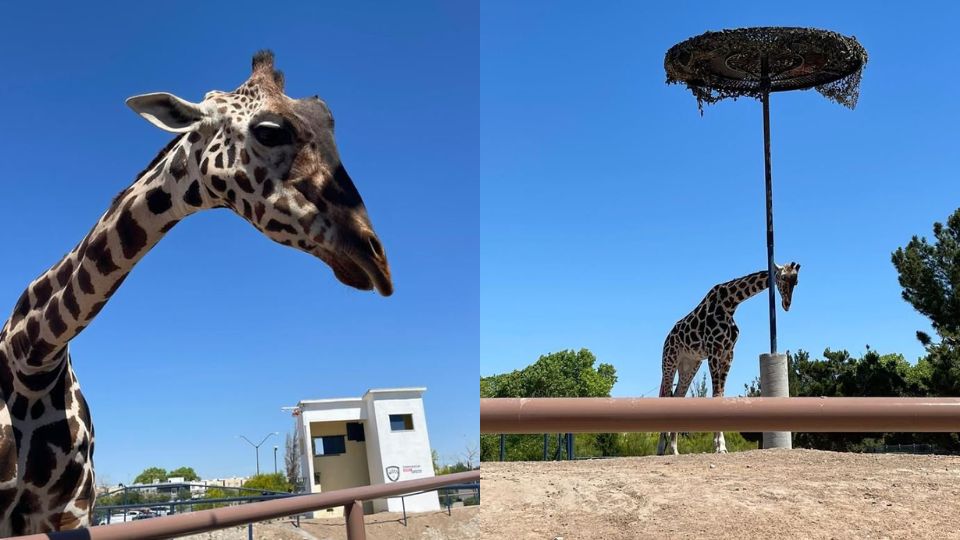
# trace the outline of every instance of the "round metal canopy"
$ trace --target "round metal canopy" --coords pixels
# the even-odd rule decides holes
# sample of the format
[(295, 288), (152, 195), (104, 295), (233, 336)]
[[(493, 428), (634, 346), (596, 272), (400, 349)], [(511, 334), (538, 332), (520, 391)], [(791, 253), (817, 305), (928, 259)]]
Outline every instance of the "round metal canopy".
[(701, 107), (703, 102), (714, 103), (723, 99), (745, 96), (761, 98), (764, 93), (814, 88), (824, 96), (849, 108), (854, 108), (858, 99), (861, 72), (867, 61), (867, 53), (855, 38), (824, 30), (805, 28), (781, 27), (757, 27), (708, 32), (679, 43), (668, 50), (664, 63), (668, 83), (683, 83), (692, 91)]

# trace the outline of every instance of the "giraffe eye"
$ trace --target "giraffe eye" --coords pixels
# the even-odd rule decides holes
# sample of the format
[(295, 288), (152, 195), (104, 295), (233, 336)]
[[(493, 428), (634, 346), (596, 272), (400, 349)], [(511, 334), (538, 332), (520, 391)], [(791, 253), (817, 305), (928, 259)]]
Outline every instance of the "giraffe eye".
[(268, 147), (273, 147), (292, 144), (294, 137), (291, 129), (285, 125), (281, 125), (274, 122), (264, 121), (253, 127), (251, 131), (255, 139), (261, 144)]

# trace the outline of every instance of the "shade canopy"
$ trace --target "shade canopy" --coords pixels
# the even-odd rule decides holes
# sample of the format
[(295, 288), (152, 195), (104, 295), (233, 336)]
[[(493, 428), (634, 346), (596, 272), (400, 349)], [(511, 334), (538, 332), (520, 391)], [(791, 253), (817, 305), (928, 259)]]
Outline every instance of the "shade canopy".
[(855, 38), (820, 29), (785, 27), (756, 27), (708, 32), (679, 43), (668, 50), (664, 64), (668, 83), (684, 84), (693, 92), (701, 109), (704, 102), (711, 104), (724, 99), (745, 96), (760, 98), (765, 91), (761, 68), (763, 58), (767, 60), (769, 80), (768, 91), (775, 92), (815, 88), (820, 94), (846, 107), (854, 108), (858, 99), (861, 74), (867, 60), (867, 53)]

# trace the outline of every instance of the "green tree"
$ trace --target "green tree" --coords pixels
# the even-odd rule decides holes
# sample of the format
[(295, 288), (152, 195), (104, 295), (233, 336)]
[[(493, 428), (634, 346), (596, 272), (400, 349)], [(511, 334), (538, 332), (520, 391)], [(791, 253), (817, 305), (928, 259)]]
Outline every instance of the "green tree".
[[(481, 378), (480, 383), (480, 397), (608, 397), (617, 379), (615, 368), (610, 364), (597, 362), (595, 355), (586, 348), (578, 351), (566, 350), (540, 356), (536, 362), (520, 370)], [(507, 458), (511, 460), (526, 460), (543, 459), (543, 435), (507, 435), (506, 440)], [(619, 434), (578, 434), (575, 439), (576, 454), (586, 456), (611, 455), (617, 449), (616, 440)], [(482, 435), (480, 449), (481, 461), (499, 459), (499, 435)], [(555, 435), (548, 438), (548, 455), (555, 455), (557, 448)]]
[(169, 475), (165, 469), (160, 467), (148, 467), (141, 472), (134, 480), (133, 484), (149, 484), (157, 482), (162, 482), (166, 481)]
[[(926, 238), (914, 236), (906, 247), (898, 248), (892, 255), (892, 261), (898, 273), (899, 284), (903, 287), (902, 297), (918, 311), (931, 319), (934, 328), (943, 338), (960, 336), (960, 208), (947, 218), (946, 226), (938, 222), (933, 225), (934, 242), (929, 244)], [(925, 345), (929, 344), (929, 338), (921, 332), (917, 334)]]
[(196, 473), (192, 467), (183, 466), (176, 469), (172, 470), (167, 473), (168, 478), (171, 477), (183, 477), (185, 482), (192, 482), (200, 480), (200, 476)]
[[(292, 491), (293, 486), (285, 477), (284, 473), (254, 475), (244, 482), (243, 487), (277, 492), (282, 492), (286, 493)], [(249, 495), (249, 492), (243, 495)]]

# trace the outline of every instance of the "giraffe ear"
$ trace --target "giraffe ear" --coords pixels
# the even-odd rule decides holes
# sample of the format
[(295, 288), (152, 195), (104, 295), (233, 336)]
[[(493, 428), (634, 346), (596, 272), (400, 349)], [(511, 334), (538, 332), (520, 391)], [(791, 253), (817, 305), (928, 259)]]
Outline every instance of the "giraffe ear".
[(189, 102), (168, 93), (149, 93), (128, 98), (125, 103), (141, 116), (154, 125), (166, 131), (176, 133), (184, 133), (196, 130), (204, 119), (206, 115), (201, 105)]

